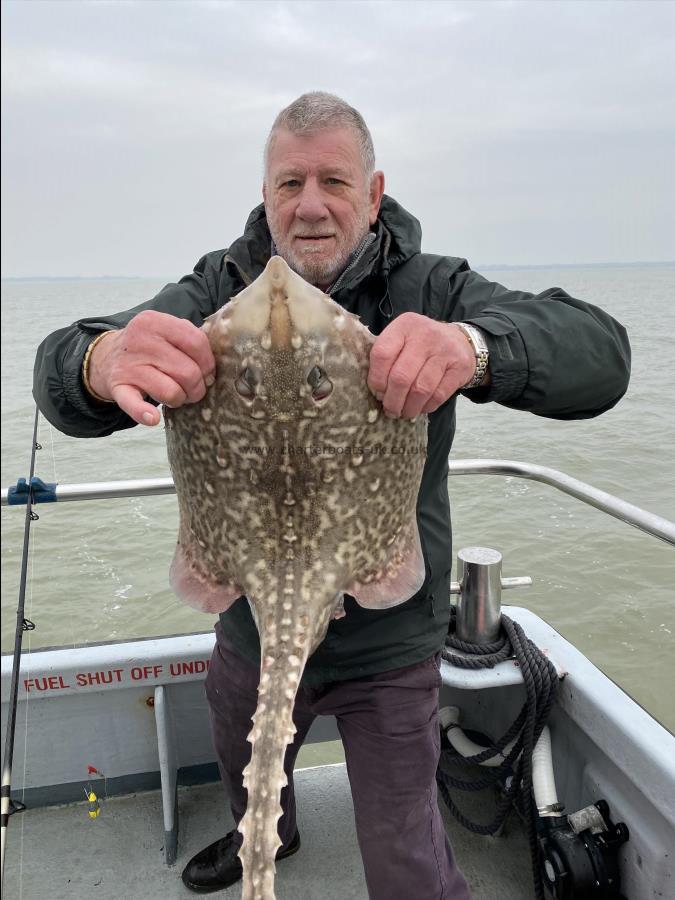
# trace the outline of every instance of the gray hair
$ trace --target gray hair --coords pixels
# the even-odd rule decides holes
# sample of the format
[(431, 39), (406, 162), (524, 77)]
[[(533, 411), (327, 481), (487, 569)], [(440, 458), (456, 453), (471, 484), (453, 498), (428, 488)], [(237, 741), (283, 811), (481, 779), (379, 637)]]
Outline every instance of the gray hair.
[(349, 127), (355, 131), (366, 176), (369, 180), (375, 170), (375, 158), (373, 142), (370, 132), (362, 116), (357, 110), (335, 95), (319, 91), (304, 93), (278, 114), (273, 124), (265, 145), (264, 158), (265, 172), (267, 172), (270, 153), (277, 131), (284, 128), (295, 134), (307, 134), (328, 128)]

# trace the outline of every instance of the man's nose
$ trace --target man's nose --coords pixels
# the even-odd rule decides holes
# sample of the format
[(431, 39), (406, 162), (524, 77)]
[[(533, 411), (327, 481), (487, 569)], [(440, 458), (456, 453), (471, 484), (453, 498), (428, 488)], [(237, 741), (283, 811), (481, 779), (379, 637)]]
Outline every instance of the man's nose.
[(296, 216), (304, 221), (312, 223), (320, 221), (328, 216), (328, 211), (326, 207), (320, 186), (313, 180), (308, 180), (304, 185), (296, 211)]

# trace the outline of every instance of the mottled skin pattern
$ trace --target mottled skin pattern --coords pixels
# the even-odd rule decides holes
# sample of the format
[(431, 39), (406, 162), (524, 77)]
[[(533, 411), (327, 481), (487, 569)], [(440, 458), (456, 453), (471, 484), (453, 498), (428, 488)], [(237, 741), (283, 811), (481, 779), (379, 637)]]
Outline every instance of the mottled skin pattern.
[(281, 812), (279, 794), (286, 781), (283, 769), (284, 751), (295, 733), (291, 710), (306, 661), (325, 635), (331, 617), (343, 615), (342, 598), (346, 592), (368, 607), (386, 607), (405, 601), (419, 589), (425, 576), (415, 517), (416, 501), (425, 458), (427, 421), (424, 415), (413, 421), (387, 418), (366, 384), (369, 354), (374, 337), (357, 319), (291, 271), (281, 258), (273, 257), (262, 276), (205, 323), (217, 364), (216, 381), (201, 403), (165, 410), (168, 452), (179, 501), (180, 531), (171, 574), (172, 585), (181, 598), (207, 612), (221, 612), (243, 594), (248, 598), (261, 638), (261, 671), (257, 707), (251, 732), (252, 758), (243, 775), (249, 804), (239, 827), (242, 834), (243, 900), (274, 900), (274, 856), (280, 844), (276, 828)]

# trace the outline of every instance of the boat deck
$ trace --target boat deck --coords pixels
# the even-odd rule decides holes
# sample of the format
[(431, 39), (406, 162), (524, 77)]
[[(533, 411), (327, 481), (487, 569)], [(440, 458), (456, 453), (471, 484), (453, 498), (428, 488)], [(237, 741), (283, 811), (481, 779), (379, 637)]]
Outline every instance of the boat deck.
[[(4, 894), (7, 900), (116, 900), (120, 897), (171, 900), (197, 896), (183, 886), (180, 876), (183, 867), (194, 853), (232, 828), (231, 820), (220, 783), (178, 788), (179, 836), (177, 864), (168, 868), (164, 861), (161, 793), (155, 791), (111, 798), (103, 802), (99, 818), (89, 819), (86, 802), (35, 809), (13, 815), (8, 832)], [(368, 900), (354, 825), (352, 800), (344, 763), (298, 770), (295, 776), (301, 851), (277, 866), (277, 900)], [(448, 817), (446, 823), (456, 855), (477, 900), (533, 900), (527, 839), (519, 821), (512, 815), (503, 837), (480, 837), (466, 831)], [(216, 895), (226, 900), (240, 898), (240, 886), (236, 885)], [(471, 810), (476, 819), (482, 815), (478, 804)]]

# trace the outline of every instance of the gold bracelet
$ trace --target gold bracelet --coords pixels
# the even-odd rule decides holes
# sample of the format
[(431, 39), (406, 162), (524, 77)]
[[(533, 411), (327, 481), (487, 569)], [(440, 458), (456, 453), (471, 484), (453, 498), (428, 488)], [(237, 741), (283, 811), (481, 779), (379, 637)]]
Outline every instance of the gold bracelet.
[(91, 341), (86, 350), (81, 369), (83, 383), (86, 390), (92, 397), (100, 402), (111, 404), (115, 404), (114, 400), (103, 398), (94, 391), (90, 383), (89, 376), (89, 367), (92, 353), (97, 344), (105, 337), (109, 334), (113, 333), (113, 330), (107, 330), (99, 334)]

